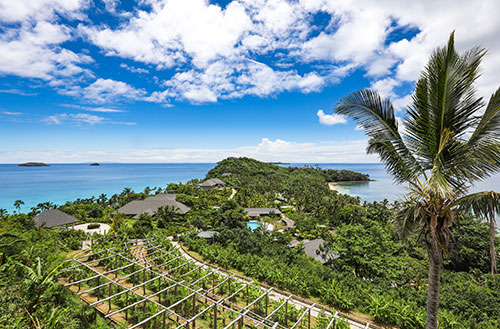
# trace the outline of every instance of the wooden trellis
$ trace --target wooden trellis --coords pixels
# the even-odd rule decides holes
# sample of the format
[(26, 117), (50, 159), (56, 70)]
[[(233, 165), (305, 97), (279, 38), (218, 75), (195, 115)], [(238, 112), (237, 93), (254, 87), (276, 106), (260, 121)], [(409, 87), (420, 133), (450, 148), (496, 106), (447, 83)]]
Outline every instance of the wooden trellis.
[(365, 324), (361, 325), (325, 311), (317, 307), (294, 300), (293, 295), (280, 299), (277, 306), (270, 302), (271, 298), (276, 301), (279, 295), (271, 289), (265, 289), (252, 282), (223, 273), (218, 270), (185, 257), (181, 252), (170, 245), (162, 245), (151, 239), (146, 239), (129, 243), (124, 243), (107, 249), (95, 251), (73, 258), (65, 263), (63, 283), (89, 304), (99, 310), (105, 317), (119, 323), (127, 323), (130, 328), (193, 328), (212, 329), (246, 328), (305, 329), (318, 328), (317, 318), (320, 314), (329, 320), (324, 329), (333, 328), (336, 322), (343, 321), (349, 324), (351, 328), (368, 328)]

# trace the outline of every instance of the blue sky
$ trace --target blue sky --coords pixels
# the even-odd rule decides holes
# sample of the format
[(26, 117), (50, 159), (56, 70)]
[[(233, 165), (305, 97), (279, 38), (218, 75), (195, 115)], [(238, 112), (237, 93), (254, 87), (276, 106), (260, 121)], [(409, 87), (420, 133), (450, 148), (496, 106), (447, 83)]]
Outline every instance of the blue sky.
[(479, 92), (486, 97), (497, 88), (500, 69), (500, 24), (494, 14), (500, 12), (499, 1), (407, 1), (248, 0), (230, 1), (177, 0), (95, 0), (15, 0), (0, 4), (0, 163), (14, 163), (27, 161), (62, 162), (214, 162), (229, 156), (249, 156), (268, 161), (311, 162), (375, 162), (378, 158), (365, 155), (366, 137), (353, 123), (332, 113), (333, 106), (340, 98), (353, 90), (370, 87), (392, 100), (401, 119), (416, 79), (432, 49), (445, 43), (451, 31), (455, 29), (458, 50), (464, 50), (479, 43), (489, 49), (478, 85)]

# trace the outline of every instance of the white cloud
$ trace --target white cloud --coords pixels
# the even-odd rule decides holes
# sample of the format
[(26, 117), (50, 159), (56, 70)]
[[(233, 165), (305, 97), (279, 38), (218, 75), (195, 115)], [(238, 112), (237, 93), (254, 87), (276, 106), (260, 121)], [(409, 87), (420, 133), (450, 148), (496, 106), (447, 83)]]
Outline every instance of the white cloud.
[[(500, 2), (495, 0), (476, 1), (426, 0), (413, 2), (389, 0), (372, 1), (300, 0), (233, 0), (223, 7), (205, 0), (144, 0), (129, 13), (120, 13), (118, 26), (96, 25), (86, 14), (86, 10), (92, 7), (88, 0), (18, 0), (0, 2), (0, 22), (6, 24), (0, 35), (0, 73), (44, 80), (65, 95), (81, 96), (81, 79), (106, 80), (99, 77), (93, 77), (89, 68), (92, 58), (64, 45), (79, 36), (100, 48), (104, 55), (123, 58), (136, 62), (119, 66), (134, 73), (145, 74), (149, 71), (167, 80), (156, 83), (164, 89), (147, 94), (131, 85), (134, 91), (128, 99), (169, 102), (180, 99), (196, 103), (212, 102), (227, 98), (237, 98), (249, 95), (264, 97), (285, 91), (316, 92), (328, 85), (334, 84), (357, 69), (364, 70), (368, 79), (375, 79), (374, 86), (385, 81), (385, 86), (377, 86), (394, 100), (405, 98), (393, 91), (388, 83), (398, 84), (415, 81), (433, 49), (444, 44), (452, 30), (456, 30), (456, 45), (459, 50), (465, 50), (478, 43), (488, 47), (492, 55), (486, 56), (479, 84), (480, 94), (487, 96), (497, 88), (500, 69), (500, 43), (498, 37), (500, 22), (495, 16), (500, 10)], [(395, 39), (391, 32), (412, 28), (416, 36), (401, 40)], [(330, 15), (328, 25), (319, 29), (315, 24), (314, 15), (320, 13)], [(115, 13), (119, 0), (101, 0), (109, 12)], [(175, 69), (176, 74), (170, 77), (164, 73), (166, 68)], [(259, 66), (254, 60), (266, 57), (266, 65)], [(192, 80), (183, 79), (182, 74), (193, 76)], [(60, 17), (74, 21), (69, 25)], [(114, 100), (127, 99), (124, 94)]]
[(0, 73), (32, 78), (39, 78), (45, 80), (59, 79), (84, 73), (89, 74), (81, 65), (91, 62), (91, 58), (85, 55), (76, 53), (68, 49), (61, 47), (61, 43), (72, 39), (71, 28), (65, 25), (56, 23), (60, 15), (70, 19), (80, 19), (85, 17), (82, 12), (88, 2), (81, 0), (17, 0), (0, 2), (0, 22), (10, 24), (0, 36)]
[(33, 93), (22, 91), (24, 90), (14, 89), (3, 89), (5, 90), (0, 90), (0, 93), (6, 93), (19, 95), (24, 96), (36, 96), (37, 94), (38, 93)]
[(103, 107), (92, 107), (84, 106), (77, 104), (62, 104), (60, 105), (68, 108), (72, 108), (80, 110), (88, 111), (92, 112), (109, 113), (122, 113), (126, 111), (122, 110), (113, 108)]
[(347, 123), (347, 119), (342, 115), (336, 114), (337, 113), (329, 114), (325, 114), (323, 110), (321, 110), (321, 109), (317, 111), (317, 116), (319, 117), (319, 121), (321, 124), (328, 125), (343, 124)]
[(86, 0), (14, 0), (12, 1), (4, 1), (0, 2), (0, 20), (11, 23), (25, 21), (29, 19), (44, 20), (53, 18), (57, 14), (72, 18), (81, 17), (82, 15), (80, 11), (86, 6), (87, 2)]
[(99, 78), (90, 85), (81, 90), (81, 94), (88, 100), (94, 103), (110, 103), (119, 100), (136, 100), (143, 99), (146, 94), (145, 90), (135, 88), (125, 82)]
[(50, 125), (57, 125), (68, 124), (74, 126), (90, 125), (92, 126), (98, 124), (116, 124), (131, 125), (135, 125), (135, 123), (129, 122), (122, 122), (112, 121), (106, 118), (100, 116), (83, 113), (72, 114), (64, 113), (48, 116), (41, 121)]
[(11, 116), (16, 116), (24, 114), (21, 112), (14, 112), (8, 111), (4, 111), (0, 113)]
[(401, 83), (402, 82), (395, 79), (388, 77), (390, 78), (385, 78), (374, 82), (371, 84), (371, 88), (377, 92), (381, 97), (386, 98), (395, 98), (396, 96), (395, 91), (394, 93), (394, 88), (400, 85)]
[(59, 162), (63, 161), (69, 163), (93, 161), (108, 162), (142, 163), (167, 162), (216, 162), (230, 156), (243, 157), (251, 157), (263, 161), (302, 162), (306, 159), (311, 163), (334, 163), (378, 162), (377, 157), (372, 155), (366, 156), (366, 140), (358, 140), (311, 143), (301, 143), (277, 139), (273, 141), (264, 137), (257, 145), (242, 146), (229, 149), (221, 148), (166, 148), (150, 149), (142, 148), (118, 152), (108, 152), (88, 150), (83, 150), (70, 152), (57, 150), (0, 152), (0, 163), (16, 163), (30, 161), (34, 158), (44, 162)]
[(130, 66), (124, 63), (123, 63), (119, 66), (133, 73), (148, 74), (149, 72), (149, 70), (141, 68), (137, 68), (132, 66)]
[(9, 74), (31, 78), (37, 78), (48, 80), (73, 76), (87, 72), (79, 65), (91, 62), (91, 58), (85, 55), (75, 53), (67, 49), (60, 47), (60, 43), (67, 41), (71, 39), (69, 28), (62, 25), (55, 24), (44, 21), (39, 21), (33, 26), (28, 24), (12, 30), (8, 33), (0, 35), (0, 73)]

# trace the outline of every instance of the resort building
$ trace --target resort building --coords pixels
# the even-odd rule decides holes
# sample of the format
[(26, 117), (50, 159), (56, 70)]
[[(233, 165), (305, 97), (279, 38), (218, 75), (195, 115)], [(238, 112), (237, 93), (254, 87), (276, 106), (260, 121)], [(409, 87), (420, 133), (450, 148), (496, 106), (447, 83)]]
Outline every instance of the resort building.
[(56, 227), (61, 226), (66, 226), (80, 221), (80, 220), (61, 211), (57, 209), (52, 209), (42, 213), (38, 215), (34, 218), (35, 225), (38, 227), (44, 226), (48, 228)]
[(160, 194), (153, 196), (149, 197), (143, 200), (138, 200), (132, 201), (126, 204), (112, 214), (122, 213), (132, 218), (138, 218), (141, 214), (146, 213), (152, 216), (156, 214), (159, 208), (163, 206), (171, 206), (175, 209), (178, 214), (183, 215), (187, 213), (191, 208), (187, 206), (180, 202), (176, 201), (176, 194)]
[(281, 212), (278, 209), (274, 208), (245, 208), (245, 210), (248, 216), (252, 218), (257, 218), (265, 216), (281, 216)]
[(210, 178), (201, 183), (197, 185), (198, 187), (204, 190), (207, 190), (217, 188), (222, 188), (226, 186), (226, 183), (221, 180), (217, 178)]
[(320, 262), (324, 264), (331, 260), (338, 258), (339, 257), (330, 252), (325, 255), (322, 255), (320, 250), (325, 241), (322, 239), (306, 240), (300, 241), (295, 240), (290, 242), (289, 246), (294, 247), (301, 244), (304, 246), (304, 251), (307, 256), (311, 257)]

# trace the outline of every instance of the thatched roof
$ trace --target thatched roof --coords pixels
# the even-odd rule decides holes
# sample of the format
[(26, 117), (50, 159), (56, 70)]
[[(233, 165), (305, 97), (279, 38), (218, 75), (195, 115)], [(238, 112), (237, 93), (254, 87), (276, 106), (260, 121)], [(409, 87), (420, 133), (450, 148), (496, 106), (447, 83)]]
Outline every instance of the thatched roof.
[(144, 200), (138, 200), (132, 201), (126, 204), (122, 207), (118, 209), (115, 213), (123, 213), (132, 217), (135, 218), (139, 217), (142, 213), (147, 213), (151, 215), (155, 215), (159, 208), (163, 206), (171, 206), (175, 208), (177, 213), (183, 215), (187, 213), (190, 209), (189, 207), (175, 200), (176, 194), (160, 194), (153, 196), (149, 197)]
[(38, 215), (34, 218), (35, 224), (38, 228), (44, 224), (45, 224), (45, 227), (50, 227), (48, 228), (66, 225), (74, 223), (80, 221), (80, 220), (61, 211), (56, 209), (52, 209), (42, 213)]
[(245, 212), (246, 211), (248, 216), (252, 217), (256, 217), (267, 216), (273, 214), (277, 215), (281, 215), (281, 213), (278, 209), (274, 208), (245, 208)]
[(224, 186), (227, 184), (221, 180), (217, 178), (210, 178), (199, 184), (198, 183), (198, 187), (211, 187)]

